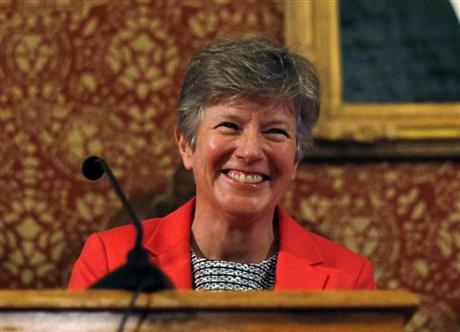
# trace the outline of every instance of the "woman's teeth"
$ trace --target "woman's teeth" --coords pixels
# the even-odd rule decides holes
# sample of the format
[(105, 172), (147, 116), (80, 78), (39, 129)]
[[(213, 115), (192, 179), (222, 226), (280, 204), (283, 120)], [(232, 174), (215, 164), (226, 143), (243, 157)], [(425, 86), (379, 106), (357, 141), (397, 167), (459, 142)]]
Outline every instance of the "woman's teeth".
[(229, 177), (238, 182), (245, 183), (253, 184), (257, 184), (263, 181), (263, 177), (261, 175), (255, 174), (247, 174), (240, 172), (233, 171), (229, 171), (228, 174)]

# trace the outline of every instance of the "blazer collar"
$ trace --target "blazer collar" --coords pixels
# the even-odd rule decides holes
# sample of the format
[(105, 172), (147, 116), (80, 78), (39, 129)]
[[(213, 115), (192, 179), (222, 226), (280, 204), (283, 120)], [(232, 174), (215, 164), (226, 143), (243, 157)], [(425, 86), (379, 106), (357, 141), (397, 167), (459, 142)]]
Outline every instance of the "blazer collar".
[(310, 233), (304, 230), (297, 222), (293, 220), (285, 210), (281, 208), (277, 208), (279, 224), (279, 230), (280, 246), (276, 271), (275, 290), (300, 289), (321, 289), (325, 288), (329, 275), (323, 270), (319, 268), (323, 262), (323, 257), (313, 238)]
[(144, 245), (147, 250), (152, 255), (152, 259), (172, 281), (178, 289), (188, 289), (192, 288), (191, 254), (190, 239), (191, 226), (195, 204), (195, 199), (192, 199), (178, 209), (161, 219), (158, 226), (155, 229), (144, 241)]
[[(323, 257), (312, 236), (307, 232), (295, 221), (289, 215), (283, 208), (277, 208), (280, 242), (276, 272), (275, 290), (298, 289), (323, 289), (329, 277), (327, 273), (318, 268), (323, 262)], [(175, 211), (161, 219), (158, 226), (144, 239), (144, 246), (151, 255), (153, 261), (161, 267), (162, 271), (168, 275), (178, 289), (191, 289), (192, 283), (190, 235), (195, 203), (194, 198)]]

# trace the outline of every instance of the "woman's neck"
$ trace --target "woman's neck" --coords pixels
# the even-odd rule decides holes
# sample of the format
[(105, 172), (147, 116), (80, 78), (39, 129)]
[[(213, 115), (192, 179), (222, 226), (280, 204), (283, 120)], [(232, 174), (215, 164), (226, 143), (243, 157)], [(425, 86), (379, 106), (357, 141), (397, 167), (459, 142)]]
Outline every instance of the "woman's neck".
[(242, 220), (245, 218), (226, 218), (222, 216), (214, 216), (207, 213), (201, 213), (196, 210), (192, 226), (192, 232), (191, 245), (196, 254), (211, 259), (227, 260), (244, 263), (256, 263), (260, 262), (276, 253), (277, 249), (277, 237), (274, 229), (273, 218), (274, 213), (265, 217), (254, 220)]

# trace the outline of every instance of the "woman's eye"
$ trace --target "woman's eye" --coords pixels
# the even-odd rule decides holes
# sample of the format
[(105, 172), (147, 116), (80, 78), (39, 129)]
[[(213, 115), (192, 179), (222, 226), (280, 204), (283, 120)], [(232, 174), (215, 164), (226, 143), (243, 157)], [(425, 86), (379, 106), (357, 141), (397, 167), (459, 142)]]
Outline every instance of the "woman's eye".
[(287, 138), (291, 137), (290, 136), (287, 131), (283, 130), (285, 129), (276, 128), (273, 128), (266, 130), (266, 133), (269, 134), (284, 136)]
[(230, 122), (223, 122), (219, 124), (216, 128), (226, 128), (234, 130), (238, 130), (239, 129), (238, 125), (235, 124)]

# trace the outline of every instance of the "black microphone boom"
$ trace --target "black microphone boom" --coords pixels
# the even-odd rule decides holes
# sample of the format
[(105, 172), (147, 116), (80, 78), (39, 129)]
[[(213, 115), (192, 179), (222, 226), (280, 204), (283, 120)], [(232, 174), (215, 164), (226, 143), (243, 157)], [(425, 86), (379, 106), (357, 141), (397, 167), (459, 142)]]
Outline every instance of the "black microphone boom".
[(116, 179), (107, 163), (102, 158), (95, 156), (91, 156), (86, 159), (82, 165), (82, 173), (88, 179), (94, 181), (100, 179), (105, 172), (111, 184), (129, 215), (136, 230), (136, 238), (134, 248), (128, 253), (126, 264), (119, 268), (111, 272), (91, 286), (92, 289), (119, 289), (135, 291), (145, 291), (150, 292), (158, 290), (175, 288), (167, 276), (162, 273), (160, 269), (153, 265), (148, 259), (148, 255), (145, 249), (142, 245), (143, 237), (143, 229), (140, 221), (128, 201), (121, 187)]
[(107, 163), (101, 158), (96, 156), (92, 156), (87, 158), (84, 162), (82, 166), (82, 172), (87, 179), (94, 181), (100, 179), (104, 173), (107, 174), (110, 183), (117, 194), (124, 208), (128, 213), (136, 230), (136, 247), (142, 247), (143, 232), (143, 228), (141, 227), (141, 223), (139, 219), (135, 213), (121, 187), (115, 177), (113, 173)]

